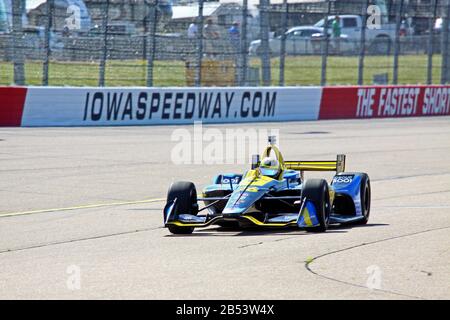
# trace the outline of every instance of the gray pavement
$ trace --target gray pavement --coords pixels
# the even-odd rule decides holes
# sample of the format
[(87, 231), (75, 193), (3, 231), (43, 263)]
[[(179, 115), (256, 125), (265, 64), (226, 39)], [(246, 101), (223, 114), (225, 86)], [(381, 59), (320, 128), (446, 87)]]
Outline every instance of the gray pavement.
[(204, 130), (214, 128), (224, 132), (228, 128), (280, 129), (280, 147), (286, 159), (333, 159), (337, 153), (347, 153), (347, 171), (366, 171), (372, 180), (372, 210), (369, 225), (362, 227), (334, 227), (324, 234), (309, 234), (302, 231), (224, 231), (214, 227), (196, 231), (191, 236), (172, 236), (162, 225), (162, 202), (124, 204), (124, 202), (164, 198), (172, 180), (192, 180), (200, 190), (218, 172), (243, 172), (248, 165), (174, 165), (171, 156), (177, 141), (171, 141), (172, 131), (191, 127), (162, 126), (156, 127), (75, 128), (0, 128), (0, 299), (110, 299), (314, 299), (450, 299), (450, 117), (430, 118), (277, 123), (204, 126)]

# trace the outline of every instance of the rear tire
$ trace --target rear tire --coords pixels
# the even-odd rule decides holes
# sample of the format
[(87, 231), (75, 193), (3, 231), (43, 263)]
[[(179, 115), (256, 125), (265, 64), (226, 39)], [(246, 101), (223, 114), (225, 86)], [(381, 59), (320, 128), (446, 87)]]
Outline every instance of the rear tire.
[(353, 223), (355, 225), (363, 225), (367, 224), (370, 215), (371, 197), (371, 189), (369, 176), (365, 173), (361, 173), (360, 199), (361, 203), (361, 209), (363, 216), (363, 218)]
[[(181, 182), (175, 182), (170, 186), (167, 197), (167, 202), (177, 199), (176, 202), (173, 215), (175, 218), (180, 214), (186, 214), (197, 215), (198, 211), (197, 196), (195, 185), (191, 182), (179, 181)], [(174, 234), (190, 234), (194, 231), (194, 227), (183, 227), (172, 225), (168, 225), (169, 231)], [(166, 220), (166, 216), (164, 214), (164, 221)]]
[(311, 179), (307, 180), (302, 190), (302, 198), (305, 198), (313, 203), (316, 209), (317, 215), (318, 220), (320, 225), (316, 227), (306, 228), (306, 231), (311, 232), (325, 232), (328, 228), (329, 221), (331, 209), (330, 202), (328, 183), (323, 179)]

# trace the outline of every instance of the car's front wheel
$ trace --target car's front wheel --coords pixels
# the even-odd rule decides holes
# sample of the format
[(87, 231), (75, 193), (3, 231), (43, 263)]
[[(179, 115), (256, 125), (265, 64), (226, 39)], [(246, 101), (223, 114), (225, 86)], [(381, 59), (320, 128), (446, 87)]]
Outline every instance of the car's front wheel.
[[(195, 185), (191, 182), (179, 181), (180, 182), (175, 182), (170, 186), (167, 197), (167, 203), (176, 200), (174, 209), (173, 210), (172, 217), (176, 219), (179, 214), (184, 214), (197, 215), (198, 211), (197, 196)], [(170, 224), (168, 226), (169, 231), (174, 234), (191, 234), (195, 228), (192, 227), (178, 226)], [(164, 213), (164, 221), (166, 221), (166, 213)]]
[(307, 228), (306, 230), (310, 232), (325, 232), (328, 228), (331, 209), (329, 192), (328, 183), (323, 179), (311, 179), (307, 180), (302, 190), (302, 198), (312, 202), (316, 210), (317, 217), (319, 224), (318, 226), (314, 227)]

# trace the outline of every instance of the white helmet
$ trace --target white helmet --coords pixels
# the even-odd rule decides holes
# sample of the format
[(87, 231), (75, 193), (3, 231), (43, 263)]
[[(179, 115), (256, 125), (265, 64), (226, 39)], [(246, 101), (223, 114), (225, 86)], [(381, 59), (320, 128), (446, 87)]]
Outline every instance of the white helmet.
[(265, 157), (261, 162), (261, 167), (278, 167), (278, 161), (275, 159), (271, 157)]
[(276, 177), (279, 173), (279, 161), (271, 157), (265, 157), (260, 163), (260, 171), (262, 175), (270, 177)]

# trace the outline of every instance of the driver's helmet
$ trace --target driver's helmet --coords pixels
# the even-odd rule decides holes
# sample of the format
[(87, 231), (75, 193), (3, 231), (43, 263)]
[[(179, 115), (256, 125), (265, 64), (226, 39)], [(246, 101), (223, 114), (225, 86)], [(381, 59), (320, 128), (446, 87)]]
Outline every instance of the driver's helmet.
[(277, 176), (279, 172), (279, 161), (271, 157), (266, 157), (260, 161), (260, 168), (261, 174), (266, 176), (273, 177)]

